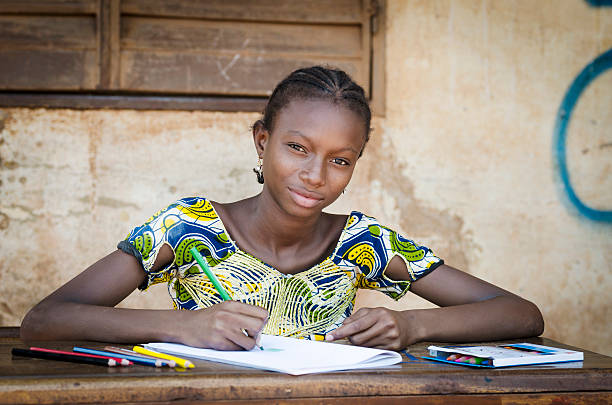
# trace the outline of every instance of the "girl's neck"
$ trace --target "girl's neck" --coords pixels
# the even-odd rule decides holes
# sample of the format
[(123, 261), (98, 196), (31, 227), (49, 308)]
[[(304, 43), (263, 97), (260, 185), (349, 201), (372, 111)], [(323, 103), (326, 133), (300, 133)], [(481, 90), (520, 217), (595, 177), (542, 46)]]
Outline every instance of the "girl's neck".
[(319, 213), (310, 218), (296, 218), (282, 211), (274, 201), (268, 201), (265, 192), (253, 197), (228, 204), (214, 204), (229, 234), (239, 249), (256, 257), (281, 272), (287, 274), (293, 274), (308, 268), (320, 262), (332, 252), (337, 243), (346, 220), (344, 216)]
[(313, 238), (320, 234), (321, 228), (324, 224), (322, 219), (324, 214), (318, 213), (309, 217), (298, 217), (290, 215), (281, 209), (271, 196), (264, 191), (253, 198), (245, 200), (250, 206), (247, 212), (250, 212), (248, 224), (248, 229), (249, 235), (256, 239), (260, 245), (275, 250), (293, 246), (297, 248), (301, 245), (307, 245)]

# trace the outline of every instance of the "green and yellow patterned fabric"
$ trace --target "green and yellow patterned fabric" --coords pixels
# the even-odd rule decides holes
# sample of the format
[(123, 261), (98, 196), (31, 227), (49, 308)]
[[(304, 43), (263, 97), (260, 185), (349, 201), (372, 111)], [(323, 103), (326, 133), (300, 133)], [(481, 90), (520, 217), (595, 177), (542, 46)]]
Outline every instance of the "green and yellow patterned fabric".
[[(343, 320), (351, 314), (358, 288), (376, 289), (397, 300), (408, 291), (410, 284), (443, 263), (431, 250), (412, 241), (381, 225), (374, 219), (356, 211), (350, 214), (333, 253), (315, 266), (295, 274), (286, 275), (239, 248), (227, 232), (221, 220), (208, 200), (200, 197), (192, 197), (179, 200), (153, 215), (142, 226), (136, 227), (117, 247), (139, 258), (148, 277), (139, 288), (143, 290), (157, 283), (166, 283), (176, 309), (195, 310), (208, 307), (222, 301), (212, 284), (196, 263), (189, 251), (194, 245), (205, 259), (232, 299), (265, 308), (269, 311), (269, 320), (262, 333), (304, 338), (319, 339), (342, 324)], [(395, 281), (385, 276), (384, 271), (393, 256), (400, 256), (405, 263), (411, 281)], [(151, 271), (160, 248), (165, 243), (174, 251), (174, 261), (160, 271)]]

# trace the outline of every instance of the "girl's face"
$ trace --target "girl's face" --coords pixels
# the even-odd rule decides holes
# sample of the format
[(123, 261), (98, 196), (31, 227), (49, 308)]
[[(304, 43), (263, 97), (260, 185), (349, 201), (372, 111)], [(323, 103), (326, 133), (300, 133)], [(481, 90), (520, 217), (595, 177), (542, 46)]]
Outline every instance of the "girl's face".
[(307, 216), (320, 211), (337, 199), (349, 182), (365, 140), (365, 129), (363, 120), (356, 114), (343, 106), (320, 100), (295, 100), (278, 112), (272, 134), (258, 125), (254, 130), (255, 142), (259, 155), (263, 157), (264, 186), (282, 209), (288, 213), (298, 216)]

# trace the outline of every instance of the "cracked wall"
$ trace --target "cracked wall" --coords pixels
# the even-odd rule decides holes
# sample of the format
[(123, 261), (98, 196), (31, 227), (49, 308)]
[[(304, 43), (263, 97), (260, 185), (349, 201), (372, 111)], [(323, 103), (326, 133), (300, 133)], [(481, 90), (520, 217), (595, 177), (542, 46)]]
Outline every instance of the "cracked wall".
[[(612, 355), (609, 324), (611, 305), (606, 292), (611, 289), (612, 231), (610, 224), (586, 220), (563, 198), (552, 154), (552, 138), (557, 109), (570, 83), (588, 62), (612, 46), (612, 8), (595, 9), (579, 1), (549, 2), (431, 1), (388, 1), (386, 36), (386, 116), (373, 119), (374, 132), (346, 193), (329, 210), (335, 212), (361, 210), (433, 249), (446, 262), (536, 302), (545, 314), (547, 337)], [(258, 114), (205, 112), (80, 110), (0, 109), (0, 325), (17, 325), (31, 306), (113, 248), (133, 227), (176, 198), (200, 194), (219, 201), (230, 201), (256, 193), (260, 189), (251, 170), (256, 161), (249, 128)], [(569, 167), (577, 180), (576, 190), (585, 201), (603, 210), (612, 207), (611, 140), (612, 71), (606, 72), (584, 92), (574, 112), (567, 141)], [(127, 307), (169, 308), (171, 304), (164, 286), (154, 286), (149, 292), (135, 292), (120, 305)], [(358, 305), (389, 306), (398, 309), (431, 306), (410, 294), (397, 303), (377, 293), (359, 292)]]

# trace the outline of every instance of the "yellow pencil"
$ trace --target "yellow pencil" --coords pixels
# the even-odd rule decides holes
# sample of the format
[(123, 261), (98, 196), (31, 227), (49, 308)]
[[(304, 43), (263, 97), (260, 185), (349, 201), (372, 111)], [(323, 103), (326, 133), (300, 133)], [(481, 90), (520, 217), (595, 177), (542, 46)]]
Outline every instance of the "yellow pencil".
[(166, 354), (153, 351), (144, 348), (139, 346), (134, 346), (133, 349), (135, 352), (155, 357), (163, 359), (175, 361), (178, 366), (185, 368), (194, 368), (195, 366), (188, 360)]

